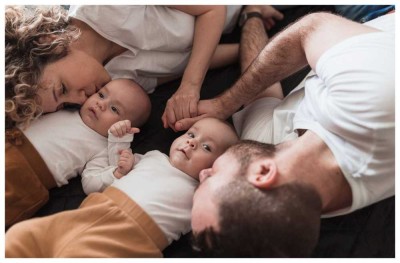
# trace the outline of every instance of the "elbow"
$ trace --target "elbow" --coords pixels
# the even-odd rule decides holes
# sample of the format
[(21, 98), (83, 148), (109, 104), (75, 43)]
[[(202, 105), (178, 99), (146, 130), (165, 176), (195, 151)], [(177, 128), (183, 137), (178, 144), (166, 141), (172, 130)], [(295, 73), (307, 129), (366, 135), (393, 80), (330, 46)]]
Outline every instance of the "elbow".
[(82, 183), (82, 187), (85, 194), (88, 195), (93, 192), (94, 192), (96, 191), (92, 191), (94, 190), (89, 187), (85, 187)]
[(213, 6), (209, 6), (209, 8), (202, 14), (209, 14), (210, 18), (211, 16), (218, 19), (222, 21), (225, 21), (227, 13), (227, 7), (224, 5), (211, 5)]
[(214, 16), (215, 16), (221, 19), (221, 22), (222, 20), (224, 24), (226, 19), (227, 13), (227, 7), (225, 6), (215, 6), (214, 9)]
[(225, 18), (227, 14), (227, 9), (226, 5), (220, 5), (215, 7), (216, 9), (216, 11), (217, 15), (218, 15)]
[(92, 185), (89, 180), (86, 179), (88, 178), (82, 178), (81, 183), (82, 183), (82, 187), (85, 194), (88, 195), (91, 193), (96, 192), (98, 192), (98, 189), (96, 189), (93, 187), (93, 183)]

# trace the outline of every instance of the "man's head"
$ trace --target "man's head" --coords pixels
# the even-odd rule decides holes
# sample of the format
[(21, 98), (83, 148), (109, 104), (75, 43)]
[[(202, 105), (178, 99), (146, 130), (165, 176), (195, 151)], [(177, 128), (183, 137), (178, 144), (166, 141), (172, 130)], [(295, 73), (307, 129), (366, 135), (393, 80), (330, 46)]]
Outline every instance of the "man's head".
[(200, 185), (193, 198), (192, 221), (192, 226), (194, 237), (194, 248), (209, 256), (242, 257), (300, 257), (309, 256), (318, 239), (321, 208), (320, 198), (314, 188), (303, 182), (280, 182), (278, 168), (274, 165), (275, 146), (249, 141), (243, 141), (231, 147), (221, 156), (216, 160), (211, 169), (200, 171)]
[(149, 116), (151, 109), (151, 104), (147, 94), (144, 91), (139, 85), (132, 81), (127, 79), (116, 79), (107, 84), (96, 93), (89, 97), (80, 109), (80, 115), (84, 123), (89, 127), (103, 136), (107, 136), (108, 129), (116, 122), (122, 120), (130, 120), (132, 127), (139, 127), (144, 124)]
[(219, 156), (230, 146), (238, 141), (238, 137), (232, 127), (226, 122), (213, 118), (206, 118), (198, 121), (184, 134), (176, 139), (171, 146), (169, 155), (171, 164), (175, 167), (196, 179), (199, 179), (199, 173), (202, 169), (209, 168), (217, 158)]

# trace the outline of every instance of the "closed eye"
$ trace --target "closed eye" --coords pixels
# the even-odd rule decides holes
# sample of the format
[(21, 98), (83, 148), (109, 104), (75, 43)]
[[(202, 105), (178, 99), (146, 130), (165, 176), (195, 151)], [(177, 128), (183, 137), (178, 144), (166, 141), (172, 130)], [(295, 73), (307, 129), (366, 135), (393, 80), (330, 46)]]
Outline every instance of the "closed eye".
[(64, 84), (62, 83), (61, 87), (62, 95), (68, 94), (67, 93), (68, 91)]

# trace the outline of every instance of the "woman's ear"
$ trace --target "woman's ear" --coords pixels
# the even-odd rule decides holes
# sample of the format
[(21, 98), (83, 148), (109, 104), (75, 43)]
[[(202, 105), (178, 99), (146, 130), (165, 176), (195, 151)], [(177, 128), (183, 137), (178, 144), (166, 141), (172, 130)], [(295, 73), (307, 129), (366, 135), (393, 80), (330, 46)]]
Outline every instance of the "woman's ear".
[(261, 159), (256, 161), (254, 161), (250, 166), (249, 164), (249, 168), (247, 172), (247, 180), (253, 185), (258, 188), (267, 189), (271, 188), (274, 184), (276, 182), (278, 175), (277, 167), (275, 161), (272, 159)]
[(41, 44), (49, 44), (54, 41), (57, 37), (56, 35), (52, 34), (48, 35), (46, 35), (39, 37), (38, 42)]

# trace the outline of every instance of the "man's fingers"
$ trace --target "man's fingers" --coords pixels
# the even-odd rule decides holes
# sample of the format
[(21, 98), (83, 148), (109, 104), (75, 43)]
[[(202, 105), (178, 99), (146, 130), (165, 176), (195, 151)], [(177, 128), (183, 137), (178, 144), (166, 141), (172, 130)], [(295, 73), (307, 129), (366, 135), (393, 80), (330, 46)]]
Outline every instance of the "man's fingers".
[(179, 121), (175, 123), (175, 129), (178, 131), (188, 130), (193, 124), (199, 120), (204, 118), (208, 116), (206, 115), (202, 115), (192, 118), (186, 118)]

